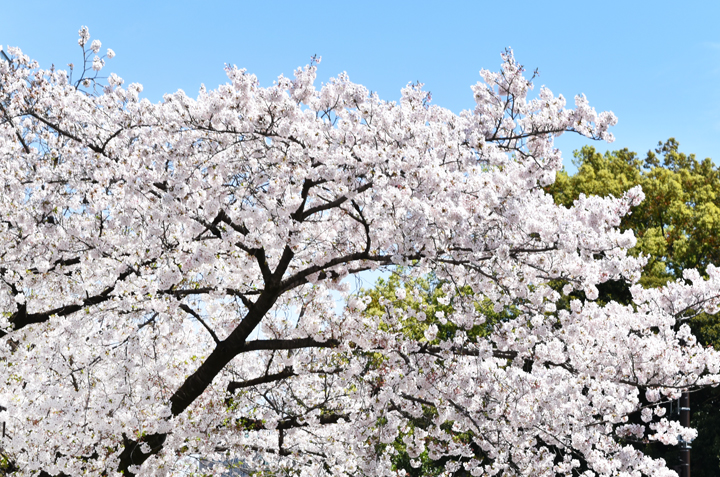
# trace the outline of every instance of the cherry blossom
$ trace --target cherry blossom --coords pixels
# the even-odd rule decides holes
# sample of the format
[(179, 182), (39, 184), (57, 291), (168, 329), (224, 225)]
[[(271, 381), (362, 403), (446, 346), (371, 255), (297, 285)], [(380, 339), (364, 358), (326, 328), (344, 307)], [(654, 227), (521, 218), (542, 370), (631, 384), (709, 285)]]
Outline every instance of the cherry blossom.
[[(317, 60), (265, 88), (247, 71), (228, 65), (226, 85), (200, 91), (195, 99), (178, 90), (155, 104), (141, 97), (142, 86), (111, 75), (100, 85), (101, 43), (80, 29), (85, 73), (41, 68), (16, 48), (8, 49), (11, 61), (0, 61), (0, 381), (1, 420), (7, 423), (0, 450), (18, 475), (189, 475), (201, 456), (214, 462), (251, 461), (258, 471), (307, 475), (404, 475), (392, 465), (400, 441), (416, 466), (421, 455), (445, 464), (445, 476), (465, 470), (472, 475), (674, 475), (663, 462), (641, 454), (629, 442), (691, 440), (695, 433), (664, 417), (663, 404), (688, 389), (717, 384), (720, 360), (716, 352), (698, 345), (685, 322), (694, 312), (719, 310), (720, 269), (709, 266), (707, 279), (690, 269), (683, 280), (653, 291), (633, 285), (634, 304), (596, 304), (597, 285), (608, 280), (637, 281), (645, 258), (627, 255), (635, 237), (618, 229), (620, 219), (644, 198), (640, 188), (615, 198), (581, 197), (570, 209), (557, 205), (543, 190), (563, 164), (552, 139), (566, 132), (612, 141), (613, 113), (597, 113), (580, 94), (573, 109), (544, 87), (533, 97), (533, 81), (507, 50), (499, 72), (483, 71), (468, 96), (473, 108), (457, 114), (434, 104), (420, 83), (406, 86), (398, 103), (385, 101), (342, 74), (318, 87)], [(442, 302), (453, 310), (432, 316), (387, 302), (382, 317), (364, 312), (368, 302), (350, 292), (345, 278), (369, 270), (398, 268), (417, 278), (432, 272), (444, 284)], [(562, 307), (550, 281), (564, 281), (563, 295), (583, 290), (589, 300)], [(503, 316), (484, 335), (473, 332), (490, 318), (477, 304), (485, 299)], [(420, 323), (421, 333), (407, 333), (408, 318)], [(337, 314), (333, 292), (348, 301)], [(451, 335), (439, 331), (449, 323), (456, 327)], [(398, 303), (414, 294), (398, 291)]]

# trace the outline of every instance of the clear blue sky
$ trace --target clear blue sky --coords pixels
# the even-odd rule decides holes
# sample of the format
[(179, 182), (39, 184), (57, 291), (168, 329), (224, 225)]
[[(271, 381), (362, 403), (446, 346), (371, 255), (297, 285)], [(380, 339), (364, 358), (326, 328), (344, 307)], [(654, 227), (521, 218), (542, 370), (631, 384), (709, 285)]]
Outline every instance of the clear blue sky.
[[(153, 101), (179, 88), (194, 96), (202, 82), (210, 89), (225, 81), (223, 66), (227, 62), (246, 68), (267, 85), (281, 73), (289, 76), (315, 54), (323, 56), (318, 79), (323, 81), (343, 71), (385, 99), (394, 100), (407, 82), (421, 80), (433, 94), (433, 102), (457, 112), (473, 106), (470, 85), (478, 81), (480, 68), (498, 69), (501, 51), (509, 45), (528, 70), (540, 69), (540, 83), (571, 100), (578, 93), (585, 93), (597, 110), (612, 110), (619, 118), (614, 145), (594, 144), (601, 150), (625, 147), (643, 153), (671, 135), (677, 138), (683, 151), (720, 160), (720, 1), (603, 1), (599, 2), (477, 1), (472, 2), (328, 1), (126, 1), (114, 2), (5, 0), (0, 8), (0, 44), (18, 46), (45, 66), (80, 62), (77, 29), (86, 24), (92, 35), (118, 54), (103, 70), (144, 85), (144, 95)], [(569, 164), (572, 151), (588, 141), (565, 136), (557, 142)]]

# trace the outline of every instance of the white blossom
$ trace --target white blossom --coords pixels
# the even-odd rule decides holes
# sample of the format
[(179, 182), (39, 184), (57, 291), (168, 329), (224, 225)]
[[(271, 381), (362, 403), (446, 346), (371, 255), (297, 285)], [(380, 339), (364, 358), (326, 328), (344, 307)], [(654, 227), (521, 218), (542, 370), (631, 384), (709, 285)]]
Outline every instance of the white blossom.
[(80, 38), (79, 37), (78, 44), (82, 47), (84, 47), (90, 37), (88, 28), (86, 26), (82, 26), (79, 31), (78, 33)]

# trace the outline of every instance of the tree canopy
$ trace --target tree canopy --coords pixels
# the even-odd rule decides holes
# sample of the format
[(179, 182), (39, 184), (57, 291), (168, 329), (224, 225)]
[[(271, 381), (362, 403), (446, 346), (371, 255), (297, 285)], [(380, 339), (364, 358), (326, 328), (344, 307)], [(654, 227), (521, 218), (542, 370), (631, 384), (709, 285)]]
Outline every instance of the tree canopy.
[[(532, 81), (507, 50), (499, 72), (481, 71), (482, 82), (472, 86), (474, 108), (457, 115), (432, 103), (420, 84), (407, 85), (399, 102), (385, 102), (343, 74), (316, 89), (317, 60), (264, 89), (247, 71), (227, 67), (228, 83), (192, 99), (180, 90), (156, 104), (140, 98), (141, 86), (110, 75), (102, 85), (98, 74), (106, 61), (84, 27), (79, 36), (86, 62), (79, 78), (59, 69), (44, 70), (15, 48), (0, 64), (0, 307), (0, 400), (7, 429), (1, 445), (6, 472), (21, 475), (186, 475), (199, 455), (217, 461), (262, 459), (258, 472), (270, 475), (403, 475), (396, 464), (398, 436), (411, 460), (423, 455), (448, 475), (672, 475), (663, 461), (643, 454), (628, 442), (647, 439), (668, 443), (692, 439), (696, 432), (664, 417), (664, 404), (684, 391), (718, 383), (720, 355), (697, 342), (686, 322), (694, 313), (719, 311), (720, 270), (709, 264), (657, 289), (638, 285), (645, 259), (626, 252), (637, 244), (633, 232), (620, 230), (621, 219), (644, 198), (637, 186), (616, 197), (581, 196), (569, 206), (558, 205), (545, 190), (563, 164), (552, 138), (567, 131), (611, 141), (612, 113), (597, 113), (580, 94), (572, 107), (545, 87), (531, 97)], [(405, 306), (402, 294), (378, 300), (377, 312), (364, 313), (373, 300), (349, 295), (345, 277), (365, 271), (399, 266), (412, 281), (431, 273), (445, 287), (432, 310)], [(632, 304), (595, 302), (601, 284), (610, 281), (631, 282)], [(566, 310), (556, 303), (580, 290), (589, 301), (571, 300)], [(348, 301), (338, 314), (331, 291), (340, 292)], [(408, 320), (426, 324), (409, 333)]]

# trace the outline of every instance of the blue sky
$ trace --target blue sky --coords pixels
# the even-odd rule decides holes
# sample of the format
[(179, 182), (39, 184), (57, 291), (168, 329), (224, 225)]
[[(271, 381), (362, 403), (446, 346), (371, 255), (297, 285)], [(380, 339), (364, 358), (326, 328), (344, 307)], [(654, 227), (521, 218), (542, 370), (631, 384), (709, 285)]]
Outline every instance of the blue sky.
[[(5, 0), (0, 10), (0, 44), (18, 46), (46, 67), (53, 63), (59, 67), (81, 60), (76, 30), (86, 24), (92, 35), (118, 54), (103, 70), (144, 85), (144, 95), (153, 101), (179, 88), (194, 96), (202, 82), (210, 89), (225, 81), (223, 64), (236, 64), (259, 76), (262, 84), (269, 84), (280, 74), (289, 75), (316, 54), (323, 56), (318, 79), (323, 82), (343, 71), (385, 99), (395, 100), (406, 83), (419, 80), (433, 93), (433, 102), (457, 112), (473, 106), (470, 85), (478, 81), (480, 68), (499, 69), (501, 51), (509, 45), (528, 70), (540, 69), (537, 86), (544, 84), (569, 99), (582, 92), (598, 110), (612, 110), (619, 118), (615, 144), (594, 143), (601, 150), (625, 147), (643, 153), (671, 135), (678, 139), (683, 151), (720, 160), (720, 31), (716, 25), (720, 14), (720, 1), (651, 2), (615, 1), (592, 2), (458, 1), (433, 2), (353, 1), (282, 2), (209, 1), (149, 1), (96, 2)], [(557, 140), (569, 166), (572, 151), (589, 141), (567, 135)]]

